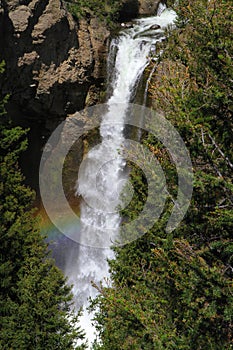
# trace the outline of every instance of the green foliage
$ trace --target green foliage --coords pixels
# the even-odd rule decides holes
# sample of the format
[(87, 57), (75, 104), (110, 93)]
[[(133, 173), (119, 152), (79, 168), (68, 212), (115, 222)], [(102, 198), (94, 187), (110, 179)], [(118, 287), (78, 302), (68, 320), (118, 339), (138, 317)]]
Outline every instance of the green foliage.
[(92, 17), (96, 17), (110, 25), (117, 19), (118, 13), (121, 5), (121, 1), (113, 0), (87, 0), (89, 1), (83, 0), (74, 0), (72, 1), (65, 1), (67, 2), (69, 11), (71, 12), (74, 17), (79, 18), (85, 17), (86, 18), (91, 16)]
[[(177, 20), (177, 28), (169, 36), (161, 61), (154, 74), (151, 83), (150, 92), (153, 108), (166, 116), (178, 130), (189, 150), (192, 161), (194, 174), (194, 189), (191, 204), (184, 220), (172, 234), (168, 235), (165, 230), (172, 202), (167, 202), (165, 210), (160, 220), (141, 238), (121, 248), (115, 248), (116, 259), (110, 262), (112, 285), (108, 287), (99, 286), (100, 295), (93, 303), (93, 309), (97, 310), (95, 320), (100, 338), (95, 345), (95, 349), (158, 349), (227, 350), (232, 349), (233, 330), (232, 325), (233, 306), (232, 293), (233, 252), (232, 239), (233, 224), (232, 179), (233, 159), (232, 148), (232, 95), (232, 9), (229, 1), (202, 0), (194, 1), (183, 0), (176, 2)], [(123, 212), (125, 222), (134, 219), (141, 211), (147, 197), (147, 184), (140, 169), (134, 167), (131, 173), (135, 194), (130, 204)], [(175, 170), (164, 147), (150, 135), (144, 141), (145, 146), (157, 157), (166, 175), (167, 186), (172, 197), (176, 198), (177, 184)]]
[[(230, 342), (230, 332), (227, 325), (231, 322), (232, 306), (232, 296), (228, 294), (230, 286), (218, 268), (209, 266), (202, 257), (203, 252), (194, 250), (187, 241), (175, 239), (168, 244), (167, 240), (153, 239), (157, 246), (146, 253), (148, 260), (145, 259), (146, 254), (144, 250), (144, 256), (136, 257), (139, 247), (135, 251), (133, 260), (132, 251), (128, 249), (124, 253), (131, 262), (129, 277), (121, 270), (120, 274), (124, 279), (119, 281), (114, 274), (115, 285), (111, 288), (100, 288), (101, 296), (96, 301), (103, 311), (97, 315), (96, 321), (100, 331), (102, 343), (98, 349), (205, 349), (228, 349)], [(122, 251), (116, 264), (118, 267), (123, 255)]]
[(23, 184), (23, 177), (18, 165), (19, 154), (26, 148), (27, 144), (25, 137), (27, 131), (23, 130), (19, 127), (11, 127), (5, 118), (1, 115), (0, 128), (0, 279), (1, 283), (0, 300), (1, 323), (0, 328), (0, 348), (4, 350), (15, 349), (19, 350), (70, 349), (85, 349), (84, 345), (76, 348), (75, 343), (77, 339), (83, 339), (83, 334), (78, 325), (78, 315), (73, 311), (71, 289), (66, 285), (66, 281), (60, 270), (56, 268), (53, 261), (49, 257), (48, 247), (39, 231), (37, 220), (33, 216), (32, 204), (33, 192)]

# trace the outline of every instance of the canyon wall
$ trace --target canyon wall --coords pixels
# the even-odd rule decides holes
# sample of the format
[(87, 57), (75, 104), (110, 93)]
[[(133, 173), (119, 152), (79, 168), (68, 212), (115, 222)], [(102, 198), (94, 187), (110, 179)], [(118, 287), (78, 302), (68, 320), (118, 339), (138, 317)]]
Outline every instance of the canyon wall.
[[(110, 31), (96, 18), (91, 17), (83, 19), (75, 20), (68, 11), (64, 1), (58, 0), (0, 0), (0, 60), (4, 59), (6, 63), (4, 74), (0, 81), (0, 91), (1, 95), (9, 94), (9, 102), (7, 106), (8, 115), (15, 123), (31, 129), (28, 135), (29, 141), (29, 147), (22, 159), (23, 169), (29, 184), (34, 188), (38, 188), (38, 168), (42, 149), (47, 138), (56, 127), (66, 116), (84, 108), (85, 105), (94, 105), (100, 101), (99, 97), (104, 88), (104, 84), (106, 76), (106, 61)], [(159, 1), (141, 0), (125, 0), (121, 11), (129, 20), (141, 14), (155, 14)]]
[[(83, 19), (75, 21), (61, 0), (0, 0), (0, 29), (2, 34), (0, 40), (1, 49), (0, 58), (6, 60), (6, 67), (4, 79), (0, 87), (3, 94), (10, 93), (10, 101), (8, 107), (10, 115), (14, 118), (46, 120), (48, 124), (55, 120), (61, 120), (67, 115), (83, 108), (87, 98), (89, 104), (97, 103), (96, 89), (101, 88), (105, 78), (105, 66), (107, 51), (107, 42), (110, 34), (107, 28), (95, 18)], [(156, 12), (159, 1), (145, 0), (125, 0), (121, 12), (125, 16), (131, 19), (139, 15), (148, 15)], [(48, 125), (49, 129), (53, 128)]]
[(14, 118), (23, 118), (47, 120), (63, 119), (67, 113), (71, 113), (84, 107), (87, 94), (92, 85), (100, 85), (104, 79), (104, 63), (106, 56), (106, 43), (109, 36), (109, 31), (100, 25), (97, 19), (81, 20), (77, 24), (60, 0), (28, 0), (22, 1), (12, 0), (8, 1), (2, 0), (0, 18), (2, 35), (1, 40), (1, 56), (6, 62), (5, 76), (1, 88), (3, 94), (10, 93), (9, 113)]

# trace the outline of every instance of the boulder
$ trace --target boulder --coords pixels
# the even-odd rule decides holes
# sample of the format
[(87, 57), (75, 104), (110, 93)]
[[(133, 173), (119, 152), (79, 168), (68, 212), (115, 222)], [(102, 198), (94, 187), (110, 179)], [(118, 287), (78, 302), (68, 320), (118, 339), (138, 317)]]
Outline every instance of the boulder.
[(152, 25), (149, 29), (150, 30), (156, 30), (161, 29), (161, 26), (157, 24)]

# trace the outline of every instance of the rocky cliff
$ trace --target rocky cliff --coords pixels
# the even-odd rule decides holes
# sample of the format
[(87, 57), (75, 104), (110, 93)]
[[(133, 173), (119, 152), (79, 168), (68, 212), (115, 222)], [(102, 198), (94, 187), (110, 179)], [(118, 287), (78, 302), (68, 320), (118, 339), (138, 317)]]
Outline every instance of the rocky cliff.
[(106, 43), (109, 33), (107, 29), (101, 26), (96, 19), (81, 20), (77, 24), (67, 11), (64, 4), (59, 0), (2, 0), (0, 16), (2, 38), (1, 36), (1, 56), (6, 62), (6, 69), (4, 81), (1, 87), (3, 93), (10, 93), (9, 111), (13, 118), (23, 116), (23, 118), (47, 120), (62, 119), (67, 114), (83, 108), (85, 103), (86, 96), (91, 86), (101, 84), (104, 78), (103, 66), (106, 54)]
[(125, 21), (130, 20), (141, 15), (155, 15), (159, 4), (162, 0), (124, 0), (122, 8), (120, 12), (120, 19), (121, 21)]
[[(10, 94), (9, 102), (7, 107), (10, 118), (17, 123), (26, 127), (30, 127), (29, 140), (29, 147), (24, 158), (23, 167), (27, 179), (34, 179), (38, 177), (38, 167), (43, 146), (48, 136), (54, 129), (67, 115), (81, 109), (87, 104), (95, 104), (98, 100), (98, 94), (101, 90), (105, 80), (105, 68), (107, 53), (107, 44), (110, 33), (97, 18), (88, 18), (75, 21), (62, 0), (0, 0), (0, 60), (4, 59), (6, 63), (4, 77), (0, 82), (0, 94)], [(126, 20), (134, 18), (141, 14), (155, 14), (159, 1), (143, 0), (125, 0), (122, 9), (121, 14)], [(33, 188), (38, 188), (37, 180), (28, 182)]]
[[(0, 58), (6, 60), (6, 69), (4, 81), (0, 87), (3, 94), (9, 93), (11, 95), (8, 109), (11, 116), (18, 119), (43, 120), (49, 124), (53, 121), (63, 119), (68, 113), (72, 113), (84, 107), (87, 95), (89, 103), (96, 103), (95, 95), (96, 87), (101, 86), (105, 77), (105, 67), (107, 48), (107, 40), (110, 33), (96, 18), (83, 19), (76, 22), (66, 8), (65, 4), (60, 0), (0, 0), (0, 26), (1, 34), (0, 43), (1, 47)], [(158, 6), (159, 0), (125, 0), (121, 12), (121, 16), (130, 19), (142, 14), (154, 14)], [(49, 130), (54, 127), (48, 125)]]

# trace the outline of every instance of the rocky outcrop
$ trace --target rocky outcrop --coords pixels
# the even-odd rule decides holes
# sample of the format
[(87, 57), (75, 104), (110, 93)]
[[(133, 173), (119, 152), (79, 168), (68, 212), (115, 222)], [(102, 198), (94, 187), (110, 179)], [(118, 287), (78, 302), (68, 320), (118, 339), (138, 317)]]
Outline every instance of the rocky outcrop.
[[(46, 121), (49, 130), (53, 129), (53, 121), (63, 119), (68, 113), (72, 113), (83, 108), (86, 102), (93, 105), (97, 100), (98, 88), (102, 86), (105, 76), (105, 71), (107, 40), (110, 32), (95, 18), (80, 21), (76, 23), (61, 0), (0, 0), (0, 28), (1, 32), (0, 43), (2, 49), (0, 53), (0, 59), (5, 59), (6, 65), (5, 78), (0, 88), (3, 94), (9, 93), (11, 95), (8, 110), (13, 119), (17, 114), (17, 118), (40, 120)], [(159, 1), (153, 0), (125, 0), (121, 13), (126, 21), (141, 14), (152, 14), (156, 12)]]
[[(53, 120), (63, 119), (67, 113), (72, 113), (84, 107), (87, 94), (93, 85), (99, 85), (104, 78), (104, 63), (106, 59), (106, 41), (109, 35), (107, 29), (102, 27), (97, 19), (81, 20), (77, 24), (67, 10), (61, 0), (1, 0), (1, 12), (0, 12), (3, 36), (1, 40), (1, 56), (6, 62), (5, 78), (1, 88), (3, 94), (10, 93), (9, 112), (13, 117), (17, 116), (30, 119), (45, 120), (49, 124)], [(54, 128), (49, 125), (49, 129)]]
[[(8, 114), (12, 120), (26, 127), (30, 127), (29, 140), (29, 147), (24, 156), (23, 163), (24, 172), (27, 179), (34, 179), (28, 183), (34, 188), (38, 188), (38, 167), (41, 155), (41, 151), (47, 138), (54, 129), (67, 115), (83, 108), (86, 104), (91, 105), (99, 101), (99, 93), (103, 87), (105, 79), (105, 68), (107, 52), (107, 43), (110, 32), (95, 18), (83, 19), (76, 22), (68, 11), (63, 0), (0, 0), (0, 60), (5, 59), (6, 67), (4, 75), (0, 82), (0, 94), (10, 94), (9, 102), (7, 106)], [(126, 0), (121, 12), (127, 20), (136, 17), (140, 14), (154, 14), (159, 1), (133, 0)]]
[(139, 0), (139, 14), (142, 15), (152, 15), (156, 14), (158, 7), (158, 6), (161, 1), (159, 0)]
[(61, 0), (0, 0), (0, 60), (4, 59), (6, 63), (4, 75), (0, 80), (0, 94), (11, 94), (7, 107), (9, 117), (18, 124), (31, 129), (28, 135), (30, 145), (20, 161), (28, 184), (38, 190), (38, 177), (41, 152), (48, 137), (55, 128), (67, 115), (83, 108), (88, 100), (88, 104), (94, 104), (97, 100), (98, 93), (105, 79), (105, 66), (107, 50), (107, 39), (110, 33), (95, 19), (81, 20), (77, 23), (69, 13)]
[(141, 15), (155, 15), (157, 11), (159, 3), (162, 1), (160, 0), (124, 0), (123, 3), (120, 13), (120, 21), (125, 22), (125, 21), (129, 21)]

